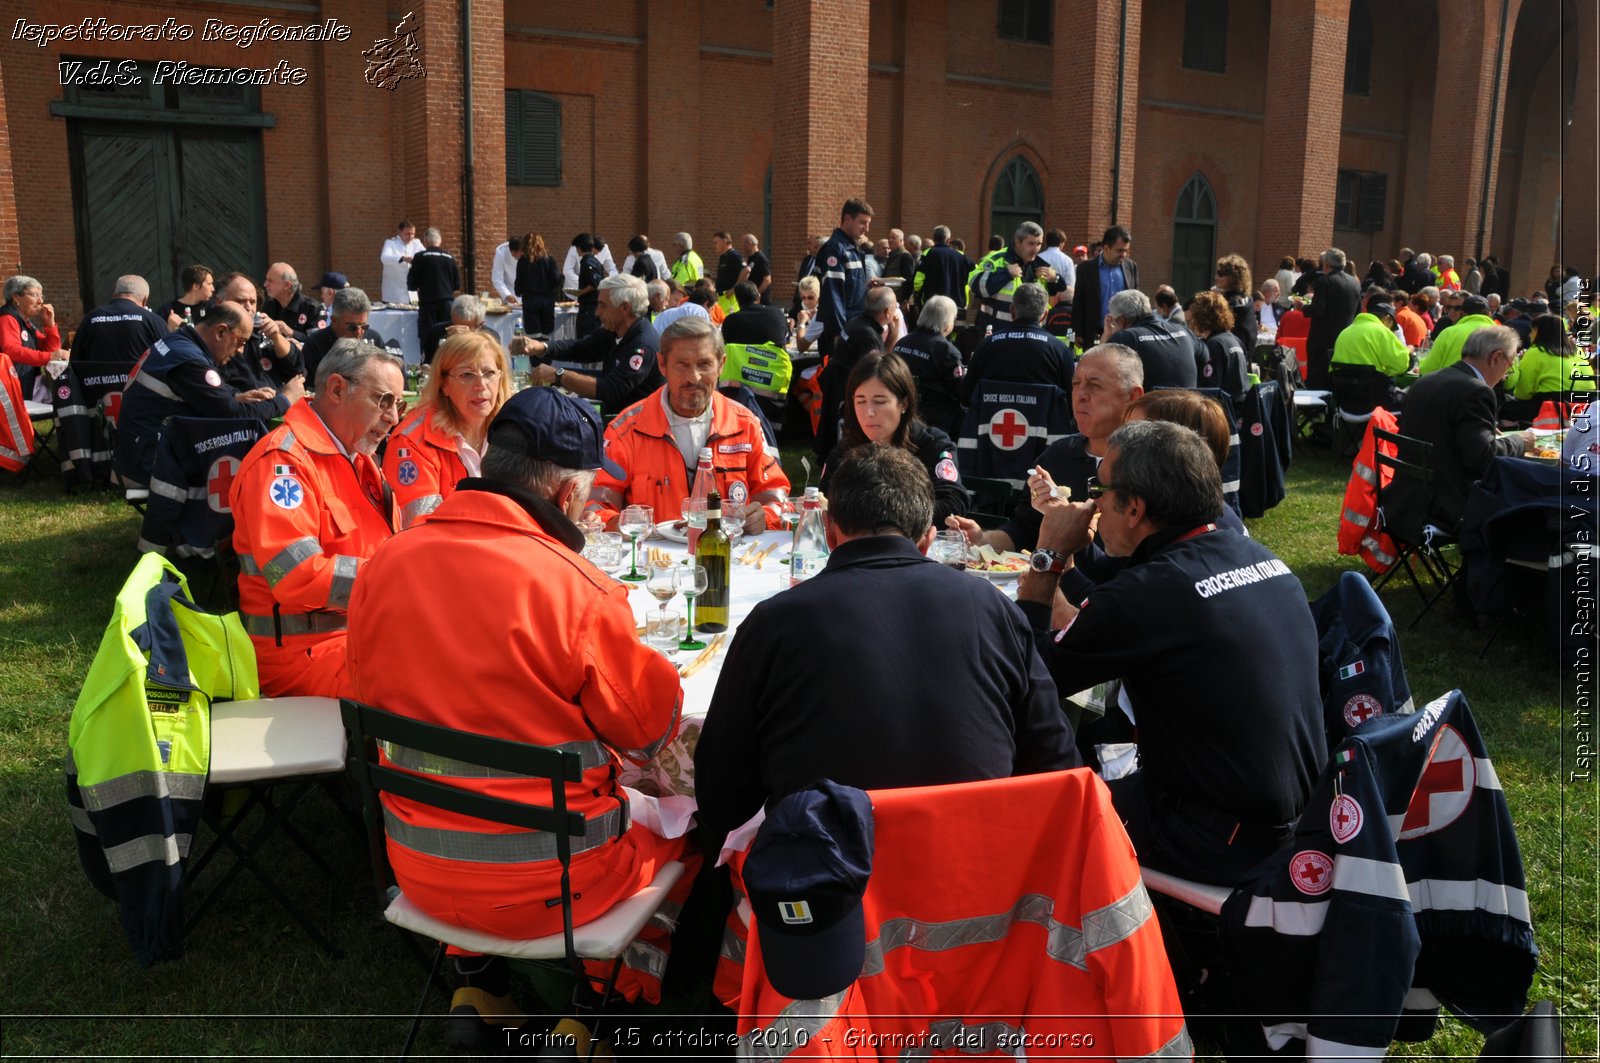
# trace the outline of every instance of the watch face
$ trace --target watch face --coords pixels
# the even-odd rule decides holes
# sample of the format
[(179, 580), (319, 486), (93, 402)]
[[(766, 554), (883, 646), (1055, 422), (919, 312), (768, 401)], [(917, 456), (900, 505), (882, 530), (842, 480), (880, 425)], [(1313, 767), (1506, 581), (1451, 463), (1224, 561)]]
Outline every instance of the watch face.
[(1040, 549), (1031, 554), (1030, 567), (1035, 572), (1048, 572), (1056, 560), (1056, 555), (1051, 551)]

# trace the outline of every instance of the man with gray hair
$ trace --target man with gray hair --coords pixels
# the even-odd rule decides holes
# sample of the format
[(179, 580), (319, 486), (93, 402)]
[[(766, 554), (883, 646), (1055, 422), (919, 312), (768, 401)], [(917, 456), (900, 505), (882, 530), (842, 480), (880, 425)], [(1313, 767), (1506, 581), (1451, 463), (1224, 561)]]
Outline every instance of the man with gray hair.
[(81, 379), (86, 375), (120, 374), (125, 382), (128, 371), (153, 343), (167, 333), (166, 325), (148, 308), (149, 284), (139, 275), (125, 275), (117, 278), (111, 300), (90, 312), (80, 323), (73, 341), (72, 362)]
[[(1319, 684), (1316, 627), (1301, 584), (1286, 565), (1255, 539), (1217, 531), (1215, 521), (1224, 504), (1218, 465), (1212, 452), (1193, 430), (1165, 421), (1126, 423), (1112, 434), (1087, 499), (1069, 502), (1050, 495), (1035, 500), (1043, 516), (1033, 568), (1022, 576), (1018, 599), (1059, 690), (1083, 690), (1119, 678), (1139, 734), (1139, 771), (1108, 783), (1143, 865), (1203, 882), (1230, 886), (1287, 839), (1327, 759)], [(1129, 558), (1123, 571), (1094, 587), (1088, 603), (1060, 634), (1052, 631), (1052, 610), (1062, 574), (1091, 540), (1096, 516), (1099, 537), (1109, 555)], [(1200, 683), (1198, 676), (1230, 675), (1227, 685)]]
[[(1353, 320), (1360, 307), (1360, 285), (1345, 269), (1347, 258), (1342, 250), (1330, 247), (1319, 256), (1322, 270), (1312, 282), (1310, 303), (1297, 296), (1293, 301), (1295, 306), (1302, 309), (1311, 322), (1307, 342), (1307, 364), (1306, 383), (1309, 388), (1331, 389), (1329, 367), (1334, 346), (1338, 336)], [(1424, 285), (1420, 284), (1409, 291), (1419, 291)]]
[(552, 385), (562, 387), (584, 398), (598, 400), (606, 417), (614, 416), (660, 387), (662, 379), (657, 365), (660, 336), (649, 318), (649, 294), (645, 282), (629, 274), (619, 273), (600, 280), (596, 312), (601, 326), (583, 338), (548, 342), (524, 338), (519, 351), (544, 358), (532, 371), (532, 383), (537, 386)]
[[(1491, 323), (1452, 326), (1452, 330), (1465, 327), (1474, 329), (1461, 344), (1460, 359), (1424, 375), (1406, 391), (1406, 400), (1399, 419), (1399, 434), (1431, 443), (1434, 482), (1429, 492), (1414, 478), (1397, 476), (1391, 488), (1385, 488), (1385, 507), (1392, 526), (1418, 536), (1428, 522), (1453, 533), (1459, 525), (1471, 484), (1482, 477), (1495, 456), (1521, 456), (1532, 450), (1533, 438), (1531, 431), (1500, 435), (1497, 429), (1497, 408), (1494, 390), (1515, 363), (1520, 342), (1514, 329)], [(1470, 300), (1482, 304), (1475, 295)]]
[(314, 397), (289, 407), (280, 425), (257, 442), (239, 467), (228, 496), (236, 523), (232, 543), (240, 563), (240, 618), (255, 648), (262, 692), (266, 696), (306, 695), (336, 697), (351, 695), (344, 652), (349, 604), (364, 563), (400, 524), (393, 496), (373, 455), (404, 412), (403, 360), (382, 348), (356, 339), (340, 339), (320, 361)]
[(449, 336), (483, 327), (488, 309), (480, 298), (467, 292), (457, 296), (450, 303), (449, 320), (435, 325), (430, 332), (421, 337), (422, 360), (429, 365), (440, 344)]
[(1205, 346), (1186, 328), (1155, 314), (1148, 298), (1139, 289), (1128, 289), (1111, 296), (1106, 322), (1107, 337), (1104, 342), (1126, 346), (1136, 352), (1144, 364), (1144, 386), (1148, 388), (1163, 387), (1193, 388), (1197, 386), (1199, 367), (1206, 359)]
[(704, 265), (699, 255), (693, 249), (693, 235), (685, 231), (675, 234), (673, 239), (677, 258), (670, 266), (669, 272), (673, 280), (686, 289), (704, 275)]
[(954, 439), (959, 435), (963, 410), (958, 388), (967, 370), (960, 352), (948, 339), (957, 318), (957, 309), (953, 300), (943, 294), (927, 298), (914, 329), (892, 346), (892, 351), (905, 361), (916, 383), (918, 416), (927, 424), (943, 431)]
[(1023, 222), (1015, 231), (1010, 246), (1002, 252), (986, 259), (987, 266), (974, 283), (974, 289), (982, 300), (975, 325), (981, 332), (989, 328), (998, 329), (1013, 322), (1013, 298), (1024, 285), (1038, 284), (1048, 296), (1065, 292), (1066, 285), (1046, 259), (1039, 258), (1044, 240), (1044, 230), (1034, 222)]
[(315, 381), (320, 362), (339, 339), (362, 339), (381, 348), (386, 343), (379, 333), (367, 324), (372, 304), (363, 289), (347, 286), (335, 292), (330, 309), (330, 320), (328, 326), (311, 333), (301, 352), (307, 376)]
[(321, 311), (320, 303), (304, 295), (296, 271), (287, 263), (279, 262), (269, 266), (263, 286), (267, 297), (262, 309), (270, 319), (281, 322), (288, 327), (297, 343), (303, 343), (311, 331), (315, 330)]
[(1070, 401), (1075, 363), (1071, 349), (1041, 326), (1049, 300), (1043, 284), (1027, 283), (1019, 286), (1006, 301), (1008, 322), (979, 343), (960, 385), (960, 397), (963, 404), (969, 404), (979, 383), (986, 380), (1053, 385), (1061, 390), (1063, 401)]
[(437, 228), (429, 227), (423, 234), (424, 249), (414, 256), (407, 278), (407, 287), (417, 293), (418, 305), (417, 329), (419, 337), (428, 336), (434, 325), (447, 320), (450, 300), (461, 291), (462, 285), (459, 268), (454, 257), (441, 248), (442, 236)]

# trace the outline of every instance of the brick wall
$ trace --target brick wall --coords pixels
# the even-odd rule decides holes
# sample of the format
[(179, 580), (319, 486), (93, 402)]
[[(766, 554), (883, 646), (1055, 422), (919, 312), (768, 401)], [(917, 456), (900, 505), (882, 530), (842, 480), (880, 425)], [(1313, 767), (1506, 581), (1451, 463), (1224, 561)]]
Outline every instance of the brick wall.
[[(21, 270), (21, 250), (18, 228), (18, 216), (10, 138), (10, 122), (0, 122), (0, 271), (9, 276)], [(7, 114), (5, 91), (4, 61), (0, 61), (0, 118)]]

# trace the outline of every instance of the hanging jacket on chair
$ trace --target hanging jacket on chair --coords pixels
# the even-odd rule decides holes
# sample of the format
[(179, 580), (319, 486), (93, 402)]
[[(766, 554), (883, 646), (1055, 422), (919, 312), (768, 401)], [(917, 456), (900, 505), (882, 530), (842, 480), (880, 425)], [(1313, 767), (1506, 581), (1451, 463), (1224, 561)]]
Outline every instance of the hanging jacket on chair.
[(1379, 470), (1376, 458), (1376, 438), (1372, 430), (1376, 428), (1393, 433), (1398, 432), (1398, 423), (1394, 416), (1382, 407), (1374, 409), (1359, 451), (1352, 466), (1352, 473), (1345, 492), (1338, 533), (1338, 552), (1344, 555), (1359, 554), (1372, 570), (1379, 573), (1387, 571), (1395, 562), (1400, 549), (1377, 523)]
[(1344, 572), (1336, 586), (1311, 605), (1319, 633), (1320, 685), (1323, 696), (1325, 726), (1331, 752), (1365, 720), (1383, 713), (1410, 714), (1414, 708), (1404, 670), (1397, 633), (1386, 609), (1366, 578), (1355, 572)]
[(252, 699), (258, 696), (254, 651), (235, 614), (220, 616), (200, 611), (191, 601), (185, 579), (158, 554), (142, 556), (115, 601), (112, 617), (76, 703), (71, 720), (66, 771), (67, 792), (81, 861), (94, 886), (119, 902), (124, 929), (140, 967), (183, 955), (182, 864), (199, 821), (210, 756), (210, 704), (215, 699)]

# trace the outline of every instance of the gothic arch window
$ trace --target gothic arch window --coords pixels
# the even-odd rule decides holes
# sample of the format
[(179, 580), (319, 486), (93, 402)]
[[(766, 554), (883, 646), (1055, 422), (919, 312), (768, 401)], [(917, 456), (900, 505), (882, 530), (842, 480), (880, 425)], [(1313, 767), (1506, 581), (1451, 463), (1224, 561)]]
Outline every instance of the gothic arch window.
[(1174, 291), (1185, 306), (1193, 295), (1212, 286), (1217, 214), (1215, 195), (1207, 179), (1198, 171), (1184, 185), (1177, 198), (1174, 215), (1172, 271)]
[(1017, 155), (1008, 162), (996, 181), (991, 204), (991, 233), (998, 235), (1008, 243), (1016, 229), (1022, 222), (1031, 221), (1042, 224), (1044, 213), (1042, 183), (1035, 168), (1022, 155)]

